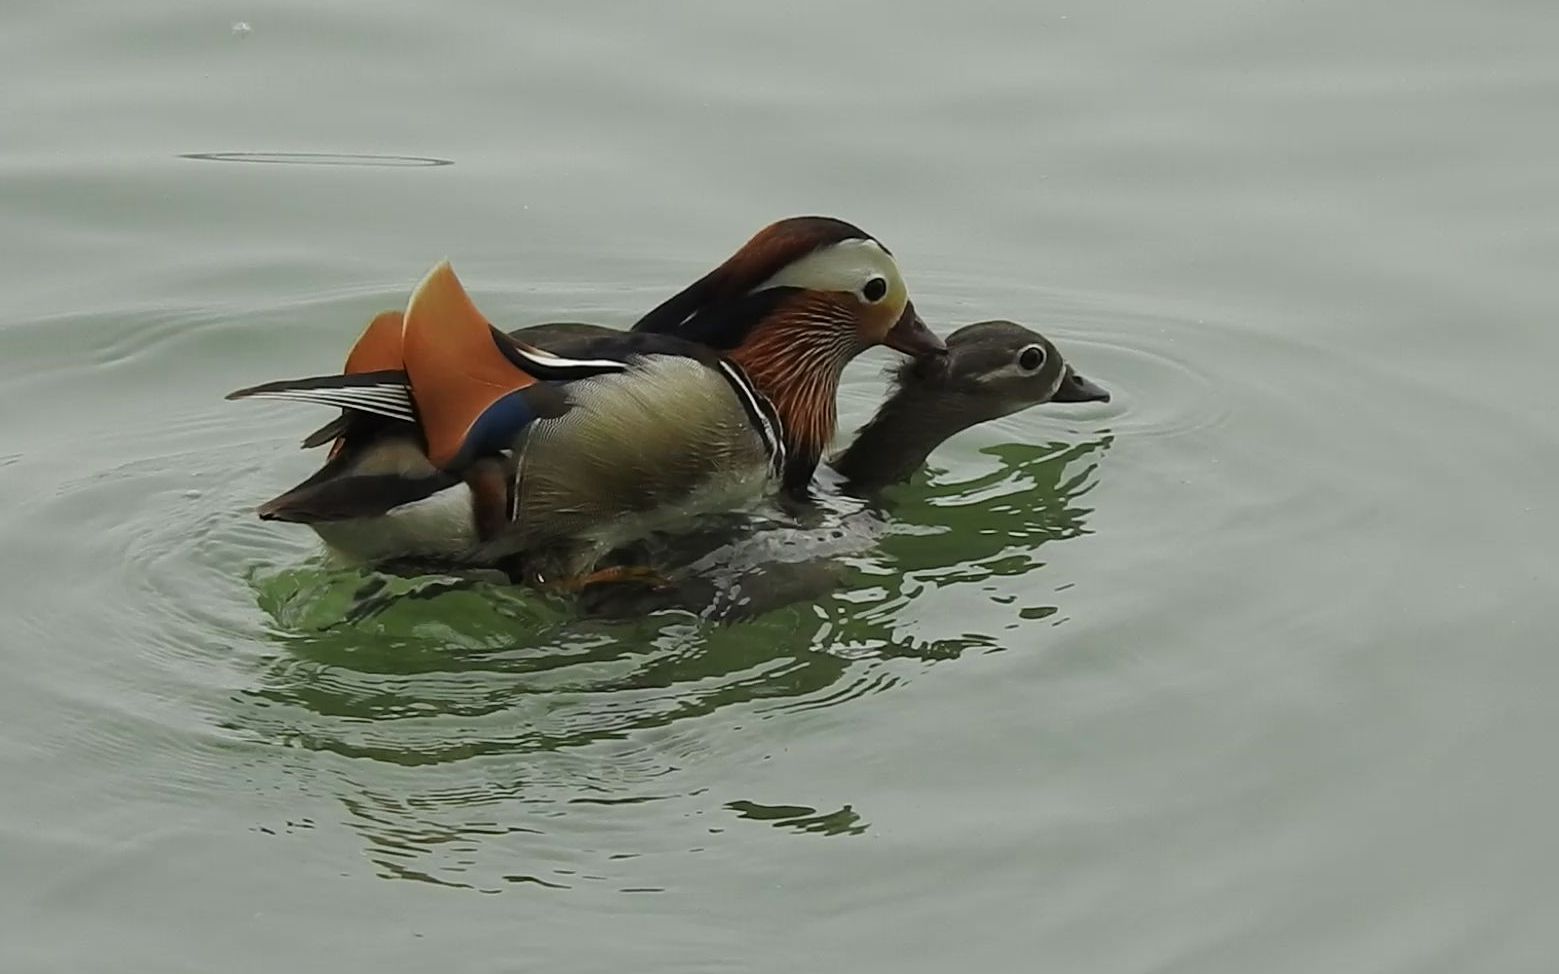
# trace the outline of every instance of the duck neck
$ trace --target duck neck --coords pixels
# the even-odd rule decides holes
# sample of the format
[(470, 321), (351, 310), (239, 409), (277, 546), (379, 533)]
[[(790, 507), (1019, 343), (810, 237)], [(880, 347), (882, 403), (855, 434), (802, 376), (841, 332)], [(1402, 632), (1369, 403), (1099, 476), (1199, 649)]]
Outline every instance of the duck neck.
[(900, 388), (883, 404), (846, 449), (832, 460), (831, 465), (855, 488), (871, 492), (907, 480), (924, 465), (930, 454), (949, 437), (987, 418), (968, 408), (968, 403), (960, 403), (961, 397), (946, 390)]
[(771, 402), (780, 421), (787, 454), (784, 482), (787, 489), (804, 490), (835, 432), (837, 417), (837, 393), (843, 368), (861, 348), (852, 330), (825, 319), (798, 317), (760, 324), (728, 357), (744, 371), (757, 389)]

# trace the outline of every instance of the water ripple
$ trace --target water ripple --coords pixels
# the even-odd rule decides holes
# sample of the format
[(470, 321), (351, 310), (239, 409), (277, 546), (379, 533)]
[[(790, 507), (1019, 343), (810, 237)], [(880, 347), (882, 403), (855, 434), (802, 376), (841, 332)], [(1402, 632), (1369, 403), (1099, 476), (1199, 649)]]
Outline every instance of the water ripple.
[(401, 168), (412, 167), (442, 167), (455, 165), (453, 160), (432, 157), (371, 154), (309, 152), (229, 152), (182, 153), (179, 158), (200, 161), (282, 165), (381, 167)]
[[(282, 410), (236, 410), (215, 400), (197, 409), (161, 405), (156, 419), (88, 429), (75, 442), (14, 464), (54, 480), (9, 517), (6, 534), (24, 533), (27, 523), (70, 525), (38, 567), (93, 564), (104, 568), (73, 592), (36, 586), (34, 612), (16, 630), (47, 633), (49, 614), (88, 599), (105, 640), (137, 647), (135, 660), (61, 660), (61, 672), (30, 674), (65, 699), (59, 730), (105, 767), (125, 765), (131, 747), (156, 749), (158, 773), (140, 786), (191, 796), (238, 769), (246, 780), (266, 781), (275, 819), (256, 828), (292, 832), (300, 801), (333, 805), (380, 875), (480, 890), (610, 883), (623, 890), (651, 890), (655, 856), (687, 853), (686, 842), (623, 848), (605, 840), (627, 816), (661, 820), (671, 832), (717, 833), (723, 826), (698, 825), (711, 810), (804, 833), (855, 835), (867, 827), (850, 807), (770, 806), (710, 791), (706, 782), (764, 756), (776, 721), (795, 728), (867, 697), (893, 692), (941, 661), (1004, 648), (986, 619), (981, 632), (926, 633), (905, 614), (948, 593), (1032, 572), (1043, 546), (1084, 534), (1091, 491), (1112, 434), (1062, 441), (994, 427), (989, 467), (967, 476), (932, 475), (893, 497), (890, 517), (852, 501), (823, 509), (820, 523), (774, 523), (772, 543), (744, 552), (738, 544), (703, 565), (730, 614), (667, 608), (617, 619), (582, 615), (578, 606), (475, 575), (398, 576), (332, 565), (306, 531), (260, 523), (252, 508), (271, 488), (295, 480), (313, 459), (296, 452), (293, 427), (275, 431)], [(225, 342), (229, 336), (210, 315), (190, 314), (118, 329), (94, 320), (96, 362), (126, 363), (128, 381), (179, 342)], [(340, 296), (285, 309), (300, 330), (315, 316), (339, 316)], [(1017, 622), (1037, 608), (1026, 598), (997, 607)], [(296, 789), (291, 796), (273, 785), (279, 769)], [(53, 372), (88, 366), (61, 357)], [(329, 821), (314, 804), (310, 823)]]

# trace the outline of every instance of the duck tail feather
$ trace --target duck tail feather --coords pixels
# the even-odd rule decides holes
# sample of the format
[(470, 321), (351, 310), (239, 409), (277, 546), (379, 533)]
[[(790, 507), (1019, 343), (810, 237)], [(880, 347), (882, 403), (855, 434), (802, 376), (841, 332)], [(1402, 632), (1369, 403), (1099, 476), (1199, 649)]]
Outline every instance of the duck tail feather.
[[(378, 415), (407, 422), (416, 422), (416, 415), (405, 372), (393, 370), (345, 375), (321, 376), (271, 382), (235, 391), (225, 398), (231, 400), (264, 398), (314, 403)], [(310, 437), (311, 442), (319, 434)]]

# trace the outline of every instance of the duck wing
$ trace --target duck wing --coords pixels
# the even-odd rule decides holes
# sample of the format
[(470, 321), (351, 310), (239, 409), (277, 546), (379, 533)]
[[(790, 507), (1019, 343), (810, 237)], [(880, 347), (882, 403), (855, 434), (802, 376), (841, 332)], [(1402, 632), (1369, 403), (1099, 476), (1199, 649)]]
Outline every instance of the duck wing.
[(627, 371), (628, 362), (613, 358), (572, 358), (555, 355), (513, 339), (494, 328), (476, 308), (446, 260), (434, 268), (415, 289), (407, 306), (402, 337), (402, 350), (410, 391), (432, 463), (441, 469), (456, 470), (483, 456), (510, 448), (518, 437), (534, 420), (561, 416), (570, 407), (564, 384), (606, 373)]
[(669, 355), (692, 358), (710, 366), (718, 365), (720, 355), (707, 345), (675, 335), (645, 332), (631, 332), (587, 323), (559, 322), (535, 325), (510, 331), (506, 336), (520, 343), (551, 352), (555, 355), (583, 359), (609, 359), (627, 362), (638, 357)]
[(557, 355), (516, 340), (492, 327), (476, 308), (446, 260), (435, 267), (414, 290), (405, 312), (385, 312), (376, 317), (356, 343), (341, 374), (269, 382), (230, 393), (228, 399), (270, 398), (338, 406), (344, 415), (306, 437), (305, 447), (337, 442), (352, 431), (358, 413), (415, 425), (425, 440), (428, 457), (439, 470), (458, 470), (478, 457), (507, 449), (534, 420), (559, 416), (570, 407), (562, 385), (575, 380), (628, 369), (625, 356), (576, 358)]

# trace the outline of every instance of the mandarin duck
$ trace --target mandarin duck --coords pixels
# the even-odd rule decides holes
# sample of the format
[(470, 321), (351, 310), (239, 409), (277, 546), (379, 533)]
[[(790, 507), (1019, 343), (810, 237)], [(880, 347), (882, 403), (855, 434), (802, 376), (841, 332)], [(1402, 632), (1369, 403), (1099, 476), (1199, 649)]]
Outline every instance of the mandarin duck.
[(894, 371), (892, 392), (846, 448), (828, 462), (854, 490), (869, 492), (909, 479), (943, 441), (965, 429), (1045, 403), (1110, 402), (1110, 393), (1074, 370), (1048, 338), (1024, 326), (1005, 320), (990, 320), (962, 326), (947, 337), (945, 358), (908, 360)]
[(838, 380), (847, 361), (877, 343), (914, 355), (939, 355), (945, 348), (916, 315), (891, 252), (862, 230), (833, 218), (803, 217), (779, 221), (759, 232), (727, 261), (647, 314), (627, 333), (597, 336), (569, 355), (554, 354), (500, 332), (477, 310), (447, 262), (436, 266), (414, 290), (405, 311), (378, 315), (353, 347), (342, 374), (273, 382), (235, 392), (228, 397), (289, 399), (341, 407), (343, 415), (305, 440), (305, 445), (333, 444), (323, 469), (258, 509), (263, 519), (309, 523), (332, 549), (354, 559), (434, 558), (478, 565), (520, 558), (528, 578), (542, 583), (585, 579), (602, 552), (699, 511), (731, 509), (774, 485), (804, 492), (835, 430)]

